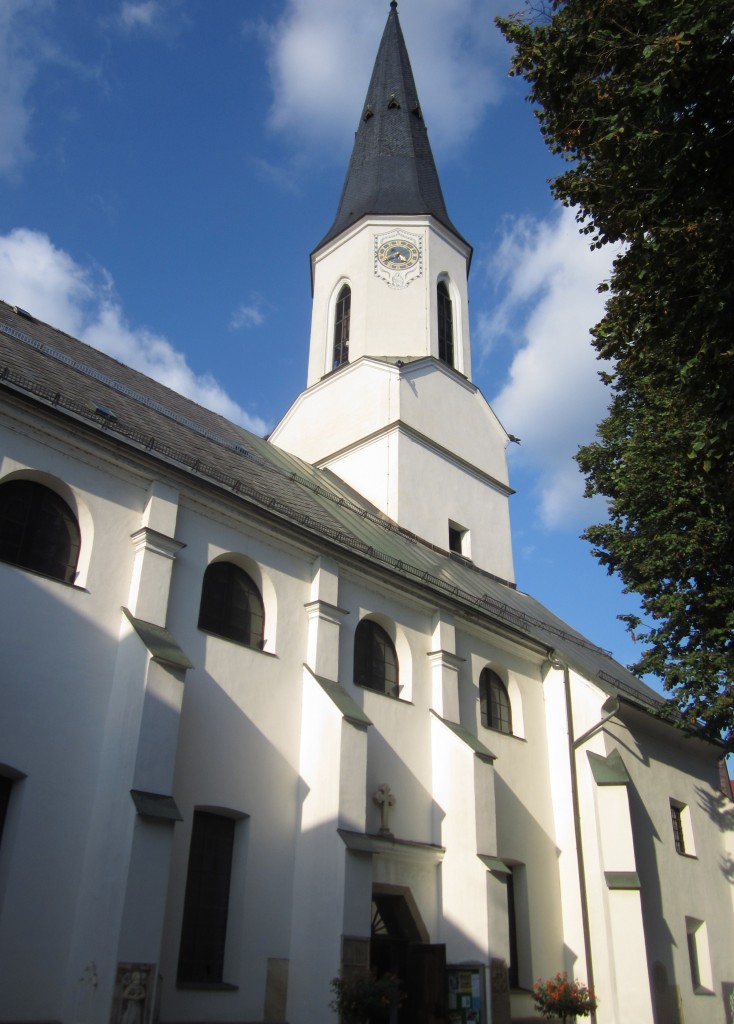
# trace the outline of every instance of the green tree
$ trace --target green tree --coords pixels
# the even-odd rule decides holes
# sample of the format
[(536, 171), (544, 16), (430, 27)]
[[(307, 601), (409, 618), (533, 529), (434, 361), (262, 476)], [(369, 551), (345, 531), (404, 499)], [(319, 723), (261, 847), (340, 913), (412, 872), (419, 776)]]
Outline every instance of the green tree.
[(600, 356), (611, 360), (609, 413), (598, 428), (596, 440), (581, 449), (576, 459), (587, 478), (586, 492), (608, 498), (609, 520), (585, 531), (599, 561), (641, 599), (642, 617), (622, 616), (645, 648), (634, 670), (659, 676), (688, 721), (701, 721), (711, 736), (734, 738), (734, 470), (732, 463), (734, 435), (734, 12), (731, 0), (554, 0), (497, 22), (514, 49), (510, 73), (524, 77), (546, 144), (569, 165), (552, 183), (553, 195), (572, 208), (591, 245), (623, 244), (610, 280), (599, 287), (608, 294), (605, 316), (592, 333)]

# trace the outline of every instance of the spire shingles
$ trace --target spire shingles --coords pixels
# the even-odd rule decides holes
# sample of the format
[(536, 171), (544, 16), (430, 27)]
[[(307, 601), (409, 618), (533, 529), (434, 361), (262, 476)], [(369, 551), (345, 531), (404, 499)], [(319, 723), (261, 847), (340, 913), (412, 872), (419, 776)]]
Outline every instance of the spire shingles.
[(397, 14), (397, 5), (393, 0), (377, 55), (358, 129), (336, 217), (329, 231), (319, 244), (319, 248), (366, 215), (431, 215), (460, 237), (447, 213), (417, 93), (407, 50)]

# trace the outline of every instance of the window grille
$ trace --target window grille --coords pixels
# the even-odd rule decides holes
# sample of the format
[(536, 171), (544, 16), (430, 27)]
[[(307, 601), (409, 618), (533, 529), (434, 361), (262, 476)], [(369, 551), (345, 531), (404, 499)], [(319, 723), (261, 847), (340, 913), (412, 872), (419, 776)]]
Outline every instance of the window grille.
[(332, 368), (335, 369), (348, 361), (349, 353), (350, 322), (351, 304), (351, 289), (345, 284), (340, 291), (337, 300), (335, 312), (335, 321), (333, 355), (333, 361)]
[(446, 283), (442, 281), (437, 286), (438, 335), (439, 359), (452, 367), (454, 366), (453, 306)]
[(26, 479), (14, 479), (0, 485), (0, 560), (31, 570), (66, 583), (74, 583), (82, 538), (77, 521), (69, 505), (53, 490), (35, 481)]
[(507, 689), (497, 673), (488, 668), (484, 668), (481, 673), (479, 681), (481, 721), (483, 726), (507, 734), (512, 734), (512, 726), (511, 707)]
[(676, 851), (680, 854), (686, 854), (685, 840), (682, 817), (682, 807), (671, 802), (670, 806), (673, 835)]
[(392, 641), (384, 629), (371, 619), (362, 619), (358, 625), (355, 634), (354, 657), (354, 684), (396, 697), (399, 693), (398, 662), (396, 651)]
[(198, 625), (202, 630), (244, 645), (261, 649), (264, 645), (264, 608), (260, 591), (247, 573), (238, 566), (228, 561), (212, 562), (207, 568), (204, 575)]

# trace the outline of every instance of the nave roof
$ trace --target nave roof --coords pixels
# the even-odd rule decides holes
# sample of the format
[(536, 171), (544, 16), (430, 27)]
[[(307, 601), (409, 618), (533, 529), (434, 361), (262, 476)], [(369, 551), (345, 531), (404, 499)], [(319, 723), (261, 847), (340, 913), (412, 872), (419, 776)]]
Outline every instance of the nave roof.
[(72, 422), (114, 444), (183, 472), (192, 480), (220, 490), (273, 523), (291, 528), (317, 546), (325, 545), (394, 580), (404, 590), (406, 583), (490, 627), (540, 650), (551, 650), (610, 694), (619, 695), (650, 710), (664, 707), (666, 701), (610, 656), (528, 594), (474, 566), (471, 562), (427, 543), (399, 527), (329, 471), (319, 469), (90, 346), (0, 301), (0, 389), (25, 399), (52, 416)]

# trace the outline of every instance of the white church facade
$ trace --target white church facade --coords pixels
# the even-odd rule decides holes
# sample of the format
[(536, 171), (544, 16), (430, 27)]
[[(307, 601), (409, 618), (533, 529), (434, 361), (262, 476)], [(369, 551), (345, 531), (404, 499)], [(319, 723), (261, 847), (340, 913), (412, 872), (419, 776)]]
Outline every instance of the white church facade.
[(0, 596), (3, 642), (0, 730), (0, 1024), (266, 1024), (329, 1024), (330, 979), (368, 969), (396, 972), (406, 997), (390, 1024), (499, 1024), (535, 1020), (531, 984), (565, 971), (595, 987), (598, 1024), (734, 1024), (734, 810), (718, 746), (664, 718), (660, 696), (514, 584), (505, 430), (472, 380), (467, 281), (472, 249), (448, 218), (394, 2), (387, 19), (335, 222), (312, 255), (313, 308), (307, 385), (268, 439), (259, 438), (17, 308), (0, 302)]

